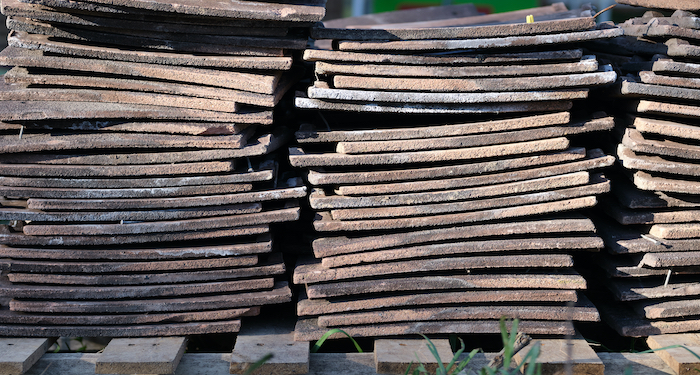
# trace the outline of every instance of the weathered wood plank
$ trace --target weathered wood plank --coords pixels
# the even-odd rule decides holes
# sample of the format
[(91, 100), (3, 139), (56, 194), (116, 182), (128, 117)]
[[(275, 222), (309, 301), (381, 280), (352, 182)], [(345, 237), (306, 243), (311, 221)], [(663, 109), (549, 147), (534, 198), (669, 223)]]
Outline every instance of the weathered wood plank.
[[(437, 360), (433, 354), (428, 349), (424, 340), (420, 339), (379, 339), (374, 341), (374, 355), (376, 372), (379, 374), (392, 374), (401, 375), (416, 368), (419, 363), (428, 371), (434, 372), (438, 366)], [(452, 359), (453, 355), (448, 339), (433, 339), (431, 341), (435, 348), (444, 366), (447, 366)]]
[[(535, 340), (513, 356), (517, 365), (522, 365), (526, 354), (532, 349), (534, 345), (540, 345), (540, 353), (535, 362), (542, 365), (542, 374), (553, 374), (562, 373), (568, 371), (575, 375), (603, 375), (605, 368), (603, 363), (586, 341), (582, 338), (574, 338), (570, 339), (551, 339)], [(566, 369), (570, 366), (570, 370)]]
[(138, 373), (161, 374), (170, 374), (174, 373), (185, 351), (188, 338), (182, 337), (158, 337), (154, 338), (144, 338), (112, 339), (96, 361), (95, 374), (131, 374)]
[[(660, 357), (679, 375), (688, 375), (697, 372), (700, 367), (700, 360), (686, 349), (677, 347), (663, 350), (658, 350), (654, 352)], [(646, 340), (649, 347), (653, 349), (659, 349), (675, 345), (682, 345), (689, 349), (695, 353), (700, 353), (700, 337), (695, 333), (686, 333), (688, 334), (664, 335), (659, 335), (651, 336)]]
[(42, 338), (0, 338), (0, 374), (7, 375), (20, 375), (26, 373), (47, 351), (53, 340)]
[(270, 352), (274, 356), (256, 369), (255, 373), (263, 375), (284, 375), (305, 374), (309, 372), (309, 349), (308, 342), (300, 341), (294, 341), (294, 322), (278, 316), (274, 322), (270, 322), (268, 318), (264, 320), (247, 320), (236, 338), (236, 342), (231, 355), (230, 374), (242, 374), (252, 365)]

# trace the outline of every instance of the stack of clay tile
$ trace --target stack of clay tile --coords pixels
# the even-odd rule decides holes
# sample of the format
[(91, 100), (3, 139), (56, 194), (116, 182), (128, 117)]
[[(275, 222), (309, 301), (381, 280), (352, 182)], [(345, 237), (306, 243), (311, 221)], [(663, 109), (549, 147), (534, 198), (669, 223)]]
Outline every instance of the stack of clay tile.
[(307, 194), (299, 179), (277, 171), (280, 157), (272, 153), (292, 137), (281, 124), (285, 119), (272, 119), (272, 111), (293, 79), (291, 50), (304, 48), (307, 38), (304, 29), (324, 16), (323, 2), (302, 3), (237, 1), (84, 1), (42, 0), (26, 3), (3, 1), (3, 12), (9, 16), (10, 47), (2, 52), (2, 62), (12, 66), (0, 91), (0, 197), (0, 219), (7, 222), (0, 229), (0, 330), (4, 336), (149, 336), (238, 332), (241, 317), (257, 314), (263, 305), (290, 301), (291, 291), (285, 282), (278, 282), (285, 270), (281, 254), (273, 249), (272, 224), (299, 218), (298, 199)]
[(613, 195), (601, 206), (612, 220), (600, 220), (600, 232), (606, 243), (607, 254), (599, 260), (610, 278), (605, 285), (615, 296), (598, 305), (604, 320), (624, 336), (646, 336), (655, 334), (697, 331), (700, 327), (700, 186), (698, 179), (700, 175), (700, 129), (697, 125), (700, 116), (700, 19), (690, 12), (700, 10), (700, 4), (695, 1), (646, 1), (628, 1), (632, 4), (666, 9), (669, 16), (650, 10), (643, 17), (631, 19), (620, 25), (625, 31), (628, 49), (616, 49), (622, 42), (618, 41), (606, 51), (619, 63), (619, 67), (626, 75), (613, 90), (611, 101), (620, 108), (615, 115), (618, 122), (616, 145), (620, 171), (612, 180)]
[[(294, 270), (294, 283), (305, 287), (298, 305), (297, 340), (313, 340), (334, 327), (358, 337), (459, 333), (497, 333), (501, 316), (521, 318), (520, 329), (531, 334), (567, 334), (573, 331), (570, 321), (598, 321), (598, 312), (578, 291), (586, 288), (586, 281), (573, 270), (572, 251), (598, 251), (603, 245), (591, 221), (578, 212), (596, 204), (598, 195), (609, 191), (609, 181), (595, 169), (611, 165), (614, 159), (598, 150), (573, 147), (570, 137), (613, 128), (612, 118), (594, 111), (570, 112), (573, 99), (584, 99), (592, 87), (614, 82), (616, 74), (599, 66), (594, 56), (583, 56), (578, 42), (621, 35), (620, 29), (597, 30), (589, 10), (568, 11), (561, 4), (511, 13), (407, 24), (337, 29), (319, 27), (312, 29), (312, 37), (333, 39), (333, 50), (305, 50), (304, 59), (315, 62), (316, 82), (296, 100), (297, 107), (315, 109), (296, 134), (298, 146), (290, 148), (290, 164), (308, 170), (311, 208), (317, 212), (313, 224), (318, 236), (312, 243), (315, 259), (302, 260)], [(534, 15), (534, 23), (525, 23), (526, 15)]]

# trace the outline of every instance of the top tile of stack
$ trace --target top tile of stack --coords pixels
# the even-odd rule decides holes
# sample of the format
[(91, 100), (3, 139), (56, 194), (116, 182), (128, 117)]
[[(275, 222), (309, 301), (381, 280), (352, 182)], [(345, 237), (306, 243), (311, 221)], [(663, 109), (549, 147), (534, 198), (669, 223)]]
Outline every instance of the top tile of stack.
[[(326, 25), (313, 28), (311, 36), (315, 39), (336, 39), (366, 41), (389, 41), (433, 39), (437, 40), (450, 39), (458, 39), (462, 40), (492, 38), (537, 36), (586, 31), (595, 29), (596, 23), (589, 10), (582, 9), (567, 11), (563, 4), (559, 3), (550, 6), (506, 13), (502, 14), (471, 16), (429, 21), (371, 25), (342, 25), (339, 29), (331, 22)], [(557, 43), (556, 39), (533, 40), (529, 42), (520, 39), (510, 41), (509, 45), (500, 44), (496, 40), (487, 46), (482, 44), (471, 46), (454, 43), (452, 48), (442, 43), (442, 49), (457, 49), (499, 47)], [(576, 42), (578, 38), (595, 36), (600, 37), (607, 34), (616, 34), (620, 31), (603, 30), (591, 35), (569, 35), (565, 41)], [(340, 44), (338, 49), (369, 49)], [(535, 22), (526, 24), (527, 15), (533, 15)], [(401, 49), (415, 50), (423, 48), (413, 48), (405, 47)]]
[(42, 5), (57, 8), (73, 9), (85, 11), (96, 11), (118, 13), (133, 13), (138, 9), (145, 13), (149, 11), (161, 12), (185, 15), (227, 18), (233, 18), (276, 21), (313, 22), (319, 21), (325, 14), (325, 0), (313, 0), (292, 3), (283, 0), (278, 3), (272, 2), (263, 2), (231, 0), (224, 2), (212, 0), (183, 0), (171, 1), (157, 0), (153, 1), (143, 0), (99, 0), (77, 1), (55, 0), (26, 0), (22, 2)]

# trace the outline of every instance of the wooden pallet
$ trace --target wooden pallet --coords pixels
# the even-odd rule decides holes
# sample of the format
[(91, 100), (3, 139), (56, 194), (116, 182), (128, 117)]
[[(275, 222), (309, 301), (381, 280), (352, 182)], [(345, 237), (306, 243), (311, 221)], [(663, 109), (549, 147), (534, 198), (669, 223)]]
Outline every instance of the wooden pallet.
[[(0, 339), (0, 374), (57, 375), (75, 375), (105, 373), (122, 374), (146, 373), (155, 374), (240, 374), (250, 364), (271, 351), (275, 358), (255, 374), (339, 374), (358, 375), (383, 373), (388, 374), (403, 374), (410, 363), (420, 358), (429, 370), (437, 365), (427, 349), (424, 340), (376, 340), (374, 353), (335, 353), (309, 354), (307, 342), (293, 342), (291, 329), (285, 332), (285, 325), (261, 325), (247, 329), (240, 333), (233, 353), (183, 353), (187, 338), (180, 337), (137, 339), (115, 339), (100, 353), (44, 353), (52, 341), (47, 339)], [(569, 341), (557, 339), (538, 340), (542, 350), (537, 362), (542, 363), (543, 374), (565, 374), (569, 365), (573, 375), (621, 375), (630, 365), (635, 375), (688, 374), (698, 367), (700, 361), (682, 348), (669, 349), (656, 353), (595, 353), (582, 338)], [(698, 334), (653, 336), (649, 338), (649, 346), (676, 344), (689, 345), (697, 351)], [(467, 368), (475, 371), (489, 364), (495, 353), (478, 353)], [(448, 362), (452, 354), (447, 340), (437, 338), (434, 342), (444, 362)], [(520, 364), (523, 356), (516, 356), (515, 361)], [(527, 346), (521, 353), (527, 353)]]

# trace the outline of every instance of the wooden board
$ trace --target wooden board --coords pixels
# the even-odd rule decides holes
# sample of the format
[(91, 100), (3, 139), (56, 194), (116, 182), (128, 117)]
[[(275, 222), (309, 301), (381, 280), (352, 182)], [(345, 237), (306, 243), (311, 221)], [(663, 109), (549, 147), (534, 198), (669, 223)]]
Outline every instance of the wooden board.
[[(654, 351), (658, 355), (679, 375), (687, 375), (696, 372), (700, 367), (700, 360), (686, 349), (677, 347), (663, 350)], [(650, 336), (647, 340), (649, 347), (653, 349), (659, 349), (675, 345), (682, 345), (696, 353), (700, 351), (700, 339), (697, 334), (691, 333), (686, 334)]]
[(542, 374), (555, 374), (570, 371), (571, 374), (580, 375), (604, 375), (605, 366), (601, 360), (585, 339), (581, 338), (551, 339), (535, 340), (514, 355), (514, 360), (518, 365), (522, 365), (528, 352), (533, 349), (534, 345), (539, 345), (540, 355), (536, 358), (535, 363), (542, 365)]
[(96, 363), (95, 374), (131, 374), (139, 372), (157, 374), (170, 374), (174, 373), (186, 349), (187, 337), (158, 337), (156, 338), (141, 338), (115, 339), (111, 340)]
[[(418, 361), (428, 371), (435, 371), (438, 367), (438, 360), (430, 351), (423, 340), (415, 339), (379, 339), (374, 341), (374, 350), (375, 366), (377, 374), (391, 374), (402, 375), (414, 368), (418, 368)], [(453, 355), (449, 340), (445, 339), (435, 339), (431, 341), (435, 348), (443, 366), (448, 366), (454, 355)]]
[(47, 351), (53, 340), (42, 338), (2, 338), (0, 341), (0, 367), (0, 373), (10, 375), (20, 375), (26, 373), (41, 357)]
[(264, 375), (284, 375), (305, 374), (309, 372), (309, 348), (307, 342), (299, 341), (294, 341), (293, 322), (281, 316), (277, 316), (274, 322), (270, 322), (268, 316), (264, 319), (248, 319), (237, 336), (231, 357), (230, 374), (241, 374), (266, 355), (272, 353), (273, 357), (257, 368), (255, 372)]

